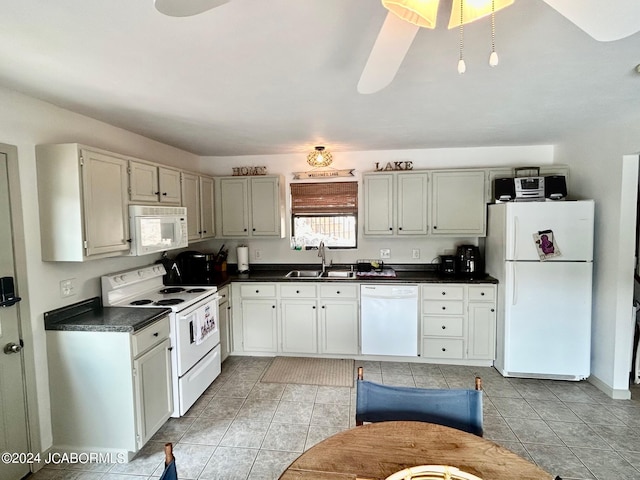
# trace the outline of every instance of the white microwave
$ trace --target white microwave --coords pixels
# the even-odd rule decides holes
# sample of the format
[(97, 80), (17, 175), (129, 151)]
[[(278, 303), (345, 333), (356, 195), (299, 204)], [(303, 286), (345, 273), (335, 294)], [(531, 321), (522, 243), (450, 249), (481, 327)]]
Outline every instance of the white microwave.
[(177, 207), (129, 205), (131, 244), (130, 255), (138, 256), (175, 249), (188, 247), (187, 232), (187, 209), (183, 207)]

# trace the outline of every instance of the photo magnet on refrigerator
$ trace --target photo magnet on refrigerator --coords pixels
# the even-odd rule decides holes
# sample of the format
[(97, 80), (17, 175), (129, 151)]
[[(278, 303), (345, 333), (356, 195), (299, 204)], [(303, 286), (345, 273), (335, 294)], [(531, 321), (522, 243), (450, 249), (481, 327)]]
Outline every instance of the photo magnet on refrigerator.
[(560, 256), (561, 253), (555, 240), (552, 230), (543, 230), (533, 234), (533, 237), (540, 260), (544, 261), (550, 258)]

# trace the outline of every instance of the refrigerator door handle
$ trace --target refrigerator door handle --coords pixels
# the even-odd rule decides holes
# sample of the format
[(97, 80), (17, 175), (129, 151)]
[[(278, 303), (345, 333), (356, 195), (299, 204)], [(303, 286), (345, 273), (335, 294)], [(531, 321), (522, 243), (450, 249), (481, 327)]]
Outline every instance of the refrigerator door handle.
[(511, 267), (513, 272), (512, 279), (513, 277), (512, 292), (512, 306), (515, 306), (517, 303), (517, 267), (515, 262), (511, 262)]
[(514, 228), (513, 233), (513, 241), (512, 256), (512, 260), (517, 260), (516, 253), (517, 253), (518, 233), (519, 221), (518, 216), (514, 216), (513, 224)]

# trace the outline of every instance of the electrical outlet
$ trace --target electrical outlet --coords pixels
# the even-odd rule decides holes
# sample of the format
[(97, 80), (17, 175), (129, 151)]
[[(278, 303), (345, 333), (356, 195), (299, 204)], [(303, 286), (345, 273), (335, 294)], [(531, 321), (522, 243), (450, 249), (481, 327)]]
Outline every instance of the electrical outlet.
[(412, 251), (412, 259), (419, 259), (420, 257), (420, 249), (414, 248)]
[(75, 278), (71, 279), (67, 279), (60, 282), (60, 296), (63, 298), (71, 296), (76, 295), (76, 287)]
[(262, 250), (260, 249), (255, 249), (255, 258), (256, 260), (260, 260), (262, 257)]
[(388, 248), (383, 248), (385, 249), (380, 249), (380, 258), (383, 259), (387, 259), (391, 258), (391, 250)]

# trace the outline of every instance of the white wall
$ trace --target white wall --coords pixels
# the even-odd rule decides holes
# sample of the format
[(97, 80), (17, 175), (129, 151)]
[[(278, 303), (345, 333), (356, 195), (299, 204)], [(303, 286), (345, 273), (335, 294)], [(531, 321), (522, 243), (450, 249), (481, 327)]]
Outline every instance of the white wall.
[(638, 184), (638, 158), (637, 153), (640, 149), (640, 126), (635, 122), (613, 122), (608, 126), (580, 133), (556, 146), (555, 162), (569, 165), (571, 169), (569, 191), (579, 198), (593, 198), (596, 202), (592, 344), (592, 382), (613, 396), (619, 398), (628, 398), (630, 354), (633, 335), (632, 311), (636, 208)]
[[(11, 181), (20, 189), (20, 198), (12, 203), (21, 203), (22, 217), (13, 220), (21, 226), (16, 233), (17, 273), (17, 289), (23, 300), (20, 307), (25, 345), (25, 360), (27, 364), (29, 405), (31, 423), (36, 427), (32, 434), (34, 451), (44, 450), (52, 444), (50, 421), (48, 376), (43, 312), (100, 295), (99, 277), (103, 274), (154, 262), (157, 257), (153, 256), (98, 260), (84, 263), (54, 263), (41, 261), (38, 204), (36, 182), (35, 149), (36, 144), (76, 142), (191, 170), (199, 170), (199, 158), (193, 155), (89, 118), (5, 89), (0, 89), (0, 143), (18, 146), (18, 171), (11, 170)], [(59, 296), (59, 281), (76, 278), (78, 290), (75, 296), (64, 299)]]
[[(374, 171), (377, 163), (382, 166), (395, 161), (412, 161), (414, 170), (453, 168), (495, 167), (533, 165), (547, 165), (553, 163), (553, 146), (537, 146), (493, 147), (419, 150), (371, 151), (346, 152), (333, 151), (332, 169), (355, 169), (353, 177), (342, 177), (335, 181), (357, 180), (362, 187), (362, 173)], [(359, 222), (358, 249), (328, 250), (327, 261), (331, 260), (335, 263), (354, 263), (357, 259), (380, 258), (380, 248), (391, 248), (391, 258), (387, 263), (431, 263), (440, 254), (453, 253), (457, 245), (465, 243), (477, 243), (477, 238), (372, 238), (363, 236), (363, 224)], [(290, 214), (289, 184), (293, 181), (293, 173), (312, 170), (306, 161), (306, 153), (274, 155), (226, 157), (202, 157), (202, 171), (217, 176), (232, 175), (232, 168), (243, 166), (267, 166), (267, 174), (282, 174), (286, 183), (287, 218)], [(250, 263), (319, 263), (316, 251), (291, 251), (289, 240), (290, 226), (287, 222), (287, 234), (284, 239), (253, 240), (242, 242), (233, 240), (224, 242), (229, 249), (229, 262), (236, 262), (235, 247), (241, 243), (248, 244), (250, 253)], [(223, 242), (211, 241), (194, 247), (203, 252), (216, 251)], [(413, 248), (420, 248), (420, 260), (411, 259)], [(363, 191), (359, 188), (359, 204), (363, 203)], [(260, 259), (255, 258), (258, 251), (262, 254)]]

